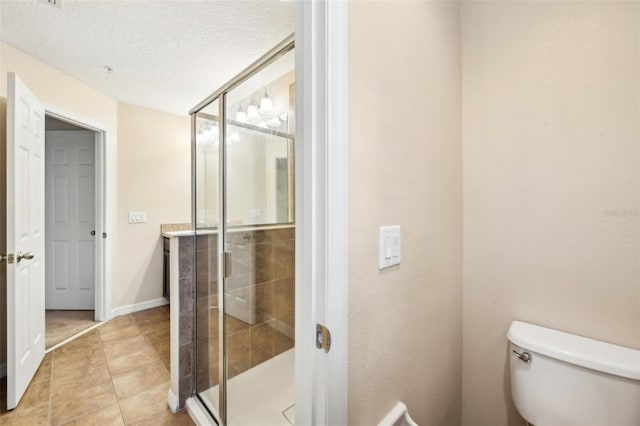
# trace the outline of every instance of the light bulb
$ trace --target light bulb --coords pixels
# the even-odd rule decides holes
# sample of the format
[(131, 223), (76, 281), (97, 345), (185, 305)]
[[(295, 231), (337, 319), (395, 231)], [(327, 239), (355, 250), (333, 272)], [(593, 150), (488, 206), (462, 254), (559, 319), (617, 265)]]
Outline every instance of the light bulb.
[(248, 107), (247, 112), (247, 116), (249, 120), (257, 120), (261, 117), (260, 116), (257, 105), (253, 103)]
[(260, 114), (264, 115), (273, 113), (273, 103), (271, 99), (265, 90), (265, 93), (260, 102)]
[(236, 113), (235, 119), (237, 122), (246, 123), (247, 121), (247, 114), (243, 111), (239, 109)]

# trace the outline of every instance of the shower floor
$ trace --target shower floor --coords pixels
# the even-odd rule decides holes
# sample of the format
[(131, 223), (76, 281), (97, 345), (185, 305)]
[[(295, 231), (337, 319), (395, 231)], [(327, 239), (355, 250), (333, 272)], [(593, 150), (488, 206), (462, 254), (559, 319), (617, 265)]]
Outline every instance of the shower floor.
[[(294, 367), (294, 349), (291, 349), (255, 367), (228, 380), (227, 385), (228, 426), (291, 426), (294, 420), (292, 407), (295, 402)], [(218, 413), (211, 401), (216, 401), (217, 406), (219, 390), (217, 385), (199, 394), (211, 412)]]

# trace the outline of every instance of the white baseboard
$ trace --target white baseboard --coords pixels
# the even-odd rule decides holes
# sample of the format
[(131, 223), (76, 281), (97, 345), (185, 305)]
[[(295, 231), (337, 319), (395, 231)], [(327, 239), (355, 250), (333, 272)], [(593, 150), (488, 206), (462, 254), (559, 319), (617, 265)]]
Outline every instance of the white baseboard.
[(169, 304), (167, 300), (163, 298), (155, 299), (134, 304), (130, 305), (127, 305), (112, 309), (112, 318), (119, 316), (128, 314)]
[(7, 365), (6, 363), (2, 363), (1, 365), (0, 363), (0, 377), (6, 377), (7, 375)]

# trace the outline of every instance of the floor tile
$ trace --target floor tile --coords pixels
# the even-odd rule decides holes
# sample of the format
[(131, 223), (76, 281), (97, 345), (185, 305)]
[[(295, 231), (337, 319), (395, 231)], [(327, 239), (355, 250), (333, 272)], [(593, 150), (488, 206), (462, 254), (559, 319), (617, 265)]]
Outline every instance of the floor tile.
[(136, 395), (144, 391), (166, 382), (170, 379), (169, 373), (165, 367), (159, 361), (130, 371), (117, 376), (113, 378), (113, 382), (118, 400)]
[(94, 319), (94, 311), (60, 310), (45, 310), (46, 331), (45, 346), (49, 348), (98, 323)]
[(113, 403), (97, 410), (93, 411), (75, 419), (72, 421), (65, 424), (71, 426), (109, 426), (124, 425), (124, 423), (120, 411), (118, 403)]
[(134, 369), (159, 361), (160, 359), (157, 353), (149, 345), (145, 343), (145, 346), (141, 347), (119, 356), (112, 358), (107, 358), (107, 364), (112, 375), (115, 376)]
[(28, 387), (21, 399), (20, 403), (24, 408), (33, 406), (38, 405), (44, 402), (48, 402), (50, 398), (50, 381), (40, 381), (42, 382), (31, 383)]
[(11, 412), (3, 414), (0, 418), (0, 425), (5, 426), (34, 426), (47, 425), (49, 417), (49, 402), (47, 401), (38, 405), (29, 407), (22, 408), (20, 406)]
[(140, 422), (169, 412), (167, 404), (167, 394), (171, 382), (167, 381), (155, 387), (132, 397), (118, 400), (125, 424), (130, 424)]
[(100, 338), (102, 342), (105, 342), (137, 336), (141, 334), (140, 330), (136, 325), (132, 324), (124, 327), (112, 329), (106, 331), (102, 330), (99, 331)]
[(84, 396), (88, 387), (102, 385), (106, 383), (111, 384), (111, 377), (106, 365), (102, 365), (95, 368), (91, 366), (72, 371), (64, 375), (54, 376), (51, 387), (51, 394), (52, 398), (68, 396), (76, 396), (80, 398)]
[(150, 418), (135, 425), (137, 426), (190, 426), (195, 425), (194, 421), (191, 418), (186, 410), (184, 410), (178, 413), (166, 413), (157, 417)]
[(107, 382), (92, 386), (86, 382), (84, 386), (78, 386), (77, 391), (71, 391), (61, 396), (52, 398), (51, 405), (51, 424), (55, 426), (63, 424), (71, 420), (116, 402), (116, 397), (114, 392), (112, 382)]

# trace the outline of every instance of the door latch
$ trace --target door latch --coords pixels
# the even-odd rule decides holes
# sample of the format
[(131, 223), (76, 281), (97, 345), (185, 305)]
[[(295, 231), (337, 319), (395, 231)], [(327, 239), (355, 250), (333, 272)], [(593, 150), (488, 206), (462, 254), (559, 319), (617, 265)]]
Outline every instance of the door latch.
[(9, 264), (13, 264), (14, 262), (14, 254), (10, 254), (4, 255), (5, 254), (0, 254), (0, 262), (6, 261), (8, 265)]
[(320, 324), (316, 324), (316, 347), (319, 349), (323, 349), (327, 354), (330, 350), (331, 346), (331, 334), (329, 329), (324, 326)]

